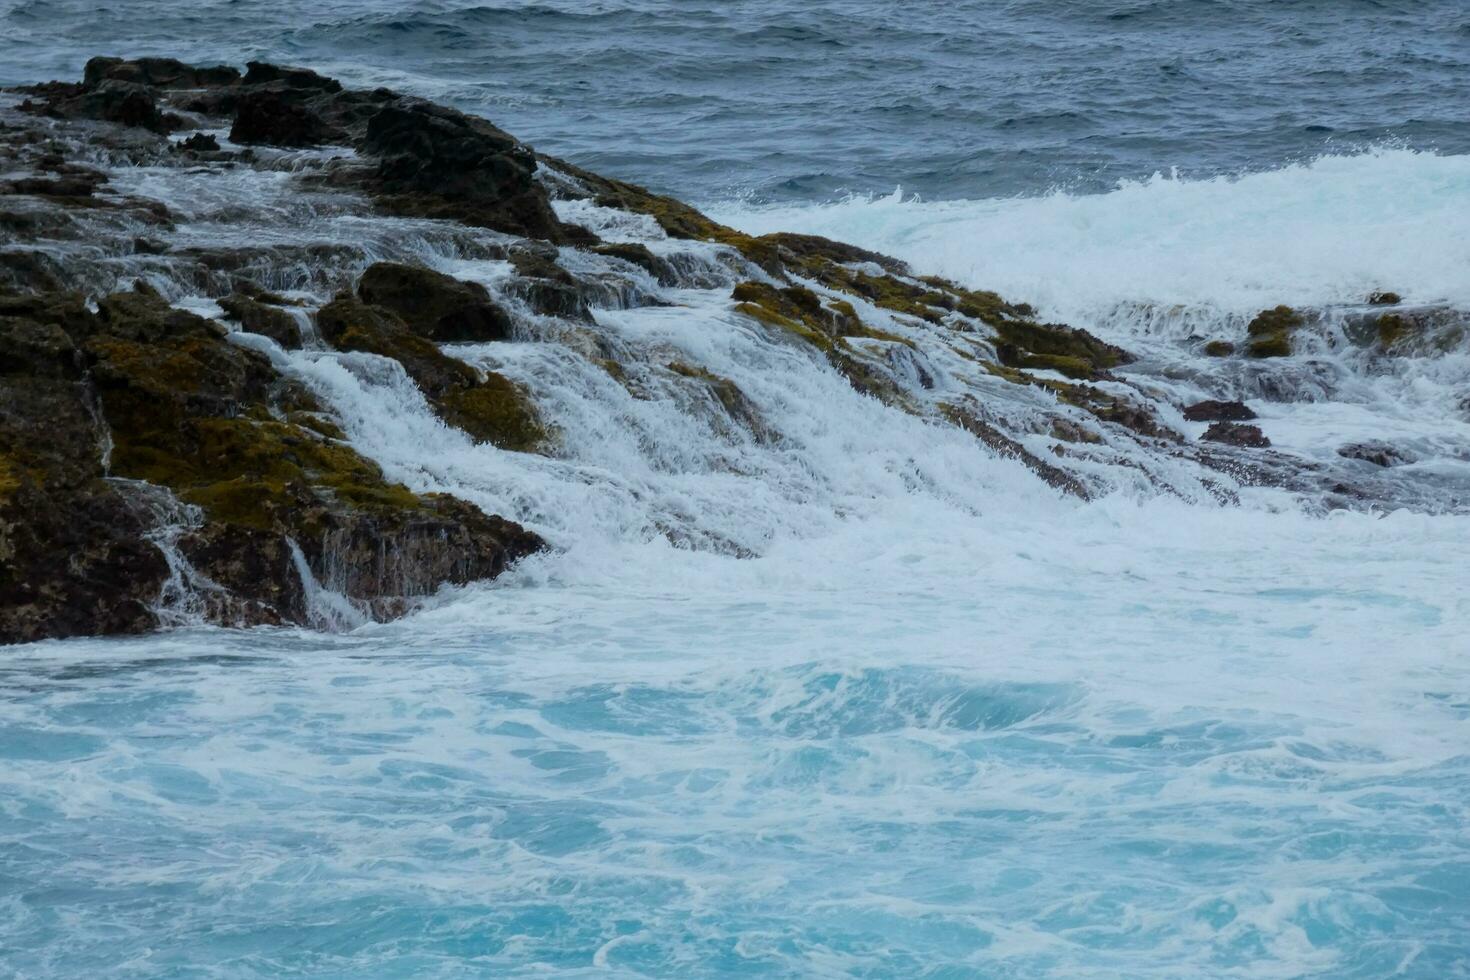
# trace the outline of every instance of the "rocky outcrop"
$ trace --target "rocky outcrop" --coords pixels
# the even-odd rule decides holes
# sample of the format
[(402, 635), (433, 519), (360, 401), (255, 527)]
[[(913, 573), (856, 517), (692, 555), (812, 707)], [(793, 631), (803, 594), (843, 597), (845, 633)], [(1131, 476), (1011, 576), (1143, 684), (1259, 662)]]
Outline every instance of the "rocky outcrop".
[(1258, 426), (1245, 425), (1222, 421), (1218, 421), (1212, 424), (1201, 437), (1205, 440), (1245, 448), (1267, 448), (1272, 444)]
[(511, 250), (510, 259), (519, 278), (512, 291), (535, 312), (545, 315), (575, 319), (591, 322), (592, 318), (589, 304), (576, 279), (558, 264), (556, 248), (538, 243), (527, 243)]
[(93, 84), (69, 85), (58, 83), (29, 89), (30, 94), (41, 97), (39, 101), (29, 100), (22, 104), (22, 109), (59, 118), (83, 118), (116, 123), (162, 133), (174, 128), (173, 122), (160, 111), (152, 89), (137, 82), (105, 78)]
[(236, 103), (235, 117), (229, 136), (232, 142), (243, 144), (265, 144), (283, 147), (308, 147), (337, 142), (345, 142), (346, 134), (327, 122), (322, 115), (306, 104), (289, 89), (265, 89), (241, 93)]
[(230, 66), (192, 66), (171, 58), (148, 57), (130, 60), (114, 57), (94, 57), (88, 61), (84, 69), (83, 86), (92, 87), (109, 80), (126, 82), (162, 89), (194, 89), (234, 85), (240, 78), (239, 70)]
[(296, 317), (286, 309), (284, 302), (270, 302), (281, 299), (253, 290), (249, 292), (238, 291), (218, 301), (227, 320), (238, 322), (243, 330), (269, 337), (286, 349), (301, 348), (303, 341), (300, 325)]
[(1260, 358), (1284, 357), (1292, 353), (1291, 334), (1306, 322), (1300, 313), (1288, 306), (1280, 305), (1269, 310), (1262, 311), (1248, 324), (1247, 331), (1250, 341), (1247, 351), (1251, 357)]
[(593, 246), (591, 250), (595, 253), (620, 259), (642, 268), (657, 280), (660, 285), (671, 286), (678, 282), (678, 274), (668, 261), (657, 256), (644, 244), (626, 242), (624, 243), (603, 243)]
[(400, 99), (370, 117), (361, 147), (380, 161), (372, 182), (375, 190), (394, 211), (428, 217), (448, 218), (528, 237), (552, 241), (591, 240), (563, 226), (552, 211), (546, 191), (534, 180), (535, 156), (515, 139), (484, 120), (426, 102)]
[(352, 91), (310, 70), (252, 62), (243, 76), (231, 67), (194, 68), (169, 59), (95, 58), (89, 63), (81, 84), (56, 83), (27, 87), (26, 110), (55, 117), (97, 119), (164, 133), (185, 127), (182, 117), (159, 107), (166, 100), (183, 112), (230, 117), (230, 138), (235, 143), (297, 148), (341, 143), (361, 151), (373, 164), (350, 178), (395, 213), (454, 220), (545, 241), (595, 243), (595, 236), (557, 220), (544, 187), (533, 178), (538, 163), (530, 150), (487, 121), (387, 90)]
[(152, 521), (121, 484), (106, 479), (102, 463), (105, 434), (94, 389), (86, 382), (84, 361), (71, 333), (85, 332), (92, 319), (79, 295), (21, 296), (0, 294), (0, 643), (90, 634), (142, 632), (157, 623), (150, 607), (169, 571), (164, 555), (146, 539)]
[(483, 342), (509, 339), (513, 329), (513, 319), (501, 306), (491, 300), (487, 290), (479, 284), (461, 281), (424, 267), (380, 262), (368, 267), (358, 282), (357, 293), (363, 302), (380, 306), (397, 315), (418, 335), (436, 342)]
[(95, 314), (70, 293), (0, 297), (0, 341), (6, 410), (0, 423), (0, 640), (15, 642), (51, 636), (142, 631), (157, 625), (165, 582), (184, 564), (200, 585), (194, 595), (211, 621), (239, 625), (310, 622), (309, 588), (295, 565), (298, 550), (313, 576), (375, 616), (396, 615), (441, 585), (492, 577), (542, 544), (532, 533), (450, 497), (418, 494), (386, 480), (377, 466), (351, 449), (308, 391), (278, 374), (264, 355), (229, 342), (223, 328), (144, 291), (101, 297)]

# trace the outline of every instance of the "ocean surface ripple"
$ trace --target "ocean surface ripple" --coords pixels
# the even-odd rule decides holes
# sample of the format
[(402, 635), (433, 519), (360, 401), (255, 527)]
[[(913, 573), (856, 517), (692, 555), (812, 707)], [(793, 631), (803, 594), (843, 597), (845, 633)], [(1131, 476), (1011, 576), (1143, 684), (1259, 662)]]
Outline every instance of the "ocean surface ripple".
[(0, 85), (78, 76), (86, 58), (100, 52), (240, 63), (253, 57), (309, 65), (359, 85), (388, 85), (484, 114), (533, 145), (597, 170), (701, 201), (748, 193), (760, 201), (798, 201), (903, 188), (930, 197), (995, 197), (1055, 186), (1094, 191), (1174, 167), (1196, 176), (1255, 169), (1385, 142), (1458, 153), (1470, 150), (1463, 81), (1470, 68), (1470, 9), (1456, 0), (1059, 0), (963, 0), (939, 4), (898, 4), (890, 0), (746, 0), (736, 4), (691, 0), (543, 0), (532, 2), (329, 0), (306, 7), (255, 0), (115, 0), (101, 5), (70, 0), (0, 0)]

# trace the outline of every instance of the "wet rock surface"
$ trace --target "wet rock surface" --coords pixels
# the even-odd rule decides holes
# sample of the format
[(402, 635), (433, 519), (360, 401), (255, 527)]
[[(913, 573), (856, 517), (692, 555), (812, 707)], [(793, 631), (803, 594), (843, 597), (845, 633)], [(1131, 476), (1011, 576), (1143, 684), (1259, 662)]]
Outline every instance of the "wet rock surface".
[(245, 293), (238, 292), (218, 300), (226, 319), (238, 323), (244, 330), (268, 337), (286, 349), (301, 348), (303, 340), (299, 323), (296, 317), (281, 305), (273, 305)]
[(0, 641), (9, 642), (100, 633), (134, 633), (150, 629), (156, 622), (150, 610), (169, 571), (162, 553), (144, 538), (150, 527), (147, 513), (135, 506), (125, 485), (105, 478), (101, 449), (105, 436), (94, 391), (85, 378), (85, 360), (71, 333), (84, 330), (91, 317), (79, 295), (18, 296), (0, 293)]
[(1305, 322), (1300, 312), (1284, 305), (1260, 312), (1248, 325), (1247, 332), (1251, 339), (1247, 349), (1250, 357), (1261, 358), (1286, 357), (1292, 353), (1291, 334)]
[(443, 419), (481, 441), (512, 451), (535, 451), (550, 437), (527, 395), (511, 380), (492, 372), (481, 372), (463, 361), (447, 355), (388, 308), (371, 305), (344, 293), (318, 311), (317, 322), (324, 339), (340, 350), (365, 352), (397, 360)]
[(263, 90), (242, 93), (236, 103), (236, 114), (229, 136), (231, 141), (242, 144), (263, 144), (284, 147), (310, 147), (345, 140), (345, 133), (329, 124), (321, 115), (303, 103), (288, 90)]
[(1254, 420), (1258, 415), (1247, 406), (1239, 401), (1206, 400), (1184, 407), (1182, 414), (1186, 420), (1195, 422), (1218, 421), (1237, 422)]
[(486, 289), (477, 283), (465, 282), (424, 267), (382, 262), (365, 269), (357, 287), (358, 296), (363, 302), (380, 306), (394, 313), (419, 335), (437, 342), (483, 342), (509, 339), (513, 330), (513, 320), (503, 307), (492, 301)]
[(75, 294), (0, 295), (0, 334), (4, 341), (5, 411), (0, 429), (0, 639), (11, 642), (55, 636), (146, 631), (168, 614), (159, 597), (173, 570), (156, 541), (171, 526), (173, 554), (203, 586), (196, 595), (207, 618), (224, 624), (311, 623), (310, 589), (294, 561), (298, 550), (313, 576), (375, 615), (397, 615), (441, 585), (492, 577), (542, 544), (533, 533), (450, 497), (416, 494), (385, 479), (376, 465), (333, 436), (313, 395), (279, 374), (263, 354), (231, 343), (220, 325), (169, 305), (147, 288), (98, 298), (95, 314)]
[(1269, 440), (1258, 426), (1246, 425), (1220, 421), (1211, 425), (1201, 438), (1206, 440), (1244, 448), (1265, 448), (1271, 445)]
[(578, 237), (562, 225), (553, 212), (546, 191), (534, 181), (535, 161), (529, 149), (486, 121), (428, 103), (400, 99), (370, 118), (361, 148), (380, 160), (374, 179), (376, 189), (395, 211), (429, 217), (445, 217), (533, 238), (560, 241)]

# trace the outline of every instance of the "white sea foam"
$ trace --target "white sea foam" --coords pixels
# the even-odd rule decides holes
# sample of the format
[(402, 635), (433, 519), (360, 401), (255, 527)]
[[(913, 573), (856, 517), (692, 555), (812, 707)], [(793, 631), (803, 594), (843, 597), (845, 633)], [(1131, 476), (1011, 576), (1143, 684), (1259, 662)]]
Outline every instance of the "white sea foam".
[(1464, 336), (1434, 357), (1384, 361), (1347, 342), (1338, 328), (1297, 340), (1303, 363), (1219, 361), (1199, 356), (1204, 340), (1244, 343), (1246, 324), (1258, 311), (1281, 304), (1323, 310), (1329, 326), (1378, 290), (1396, 291), (1408, 306), (1439, 305), (1470, 310), (1470, 157), (1382, 148), (1243, 176), (1190, 180), (1160, 175), (1096, 195), (1053, 194), (992, 200), (926, 202), (894, 194), (815, 206), (783, 207), (714, 206), (711, 215), (753, 233), (787, 230), (824, 235), (898, 256), (923, 273), (935, 272), (1037, 307), (1042, 316), (1081, 326), (1146, 357), (1157, 390), (1181, 403), (1222, 394), (1248, 399), (1273, 445), (1329, 465), (1344, 444), (1387, 439), (1455, 487), (1459, 498), (1470, 492), (1470, 420), (1465, 407), (1470, 374), (1470, 337)]
[(1362, 302), (1371, 289), (1394, 289), (1411, 302), (1470, 304), (1470, 157), (1384, 148), (1356, 155), (1320, 157), (1308, 163), (1234, 177), (1188, 180), (1161, 174), (1147, 180), (1123, 182), (1110, 194), (1075, 195), (1059, 191), (1040, 196), (970, 201), (920, 201), (901, 193), (817, 206), (753, 207), (721, 203), (710, 208), (711, 216), (751, 232), (794, 231), (819, 234), (894, 254), (926, 272), (935, 272), (1039, 306), (1045, 313), (1071, 322), (1095, 319), (1122, 303), (1213, 307), (1242, 315), (1280, 303), (1307, 305)]

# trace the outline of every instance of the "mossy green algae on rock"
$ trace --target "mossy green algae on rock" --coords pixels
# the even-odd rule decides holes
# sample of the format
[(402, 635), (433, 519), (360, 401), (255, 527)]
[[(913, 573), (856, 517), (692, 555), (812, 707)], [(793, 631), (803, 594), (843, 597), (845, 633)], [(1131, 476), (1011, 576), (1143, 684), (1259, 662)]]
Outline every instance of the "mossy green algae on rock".
[(1301, 315), (1289, 306), (1280, 305), (1261, 312), (1248, 324), (1247, 331), (1250, 341), (1247, 349), (1250, 356), (1257, 358), (1267, 358), (1288, 356), (1292, 353), (1291, 334), (1305, 322)]
[(478, 440), (512, 451), (534, 451), (545, 446), (551, 436), (527, 394), (516, 383), (494, 372), (482, 373), (471, 365), (443, 353), (436, 344), (416, 333), (392, 311), (366, 303), (345, 293), (317, 311), (317, 325), (324, 338), (340, 350), (366, 352), (398, 360), (444, 421), (465, 431)]
[[(94, 315), (75, 296), (0, 297), (0, 329), (6, 342), (4, 397), (15, 402), (1, 429), (0, 544), (0, 638), (11, 641), (77, 633), (134, 632), (157, 625), (152, 608), (170, 568), (148, 537), (160, 520), (154, 486), (197, 511), (175, 513), (177, 553), (213, 585), (203, 611), (217, 623), (306, 622), (309, 612), (290, 546), (296, 544), (312, 571), (374, 615), (394, 615), (441, 584), (491, 577), (541, 544), (534, 534), (452, 497), (414, 493), (385, 479), (380, 469), (349, 446), (300, 421), (321, 414), (310, 393), (274, 370), (265, 355), (229, 342), (219, 324), (169, 306), (147, 291), (103, 296)], [(78, 558), (58, 565), (50, 549), (74, 538)]]

